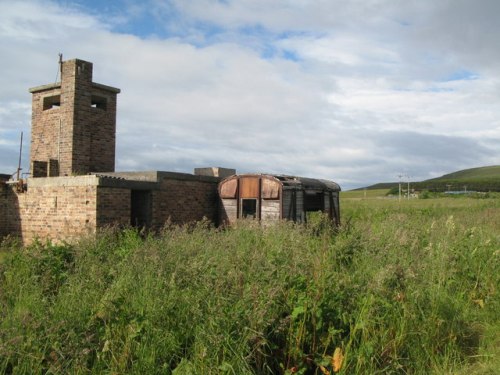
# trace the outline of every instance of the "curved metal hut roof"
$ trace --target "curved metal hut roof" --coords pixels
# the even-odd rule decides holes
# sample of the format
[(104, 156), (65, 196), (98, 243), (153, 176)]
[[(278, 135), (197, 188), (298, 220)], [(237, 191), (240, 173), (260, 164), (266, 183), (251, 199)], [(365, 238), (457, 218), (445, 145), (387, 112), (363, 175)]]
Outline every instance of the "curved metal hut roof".
[(238, 179), (244, 177), (256, 177), (272, 179), (277, 180), (285, 187), (308, 190), (328, 191), (337, 192), (341, 191), (341, 187), (336, 183), (332, 181), (323, 179), (317, 179), (302, 177), (288, 175), (262, 174), (238, 174), (227, 177), (219, 183), (222, 184), (226, 181), (233, 179)]
[(302, 177), (295, 176), (281, 175), (274, 175), (274, 177), (278, 179), (282, 182), (284, 186), (289, 186), (298, 185), (302, 188), (306, 190), (319, 190), (339, 192), (341, 190), (340, 186), (336, 183), (332, 181), (324, 179), (318, 179)]

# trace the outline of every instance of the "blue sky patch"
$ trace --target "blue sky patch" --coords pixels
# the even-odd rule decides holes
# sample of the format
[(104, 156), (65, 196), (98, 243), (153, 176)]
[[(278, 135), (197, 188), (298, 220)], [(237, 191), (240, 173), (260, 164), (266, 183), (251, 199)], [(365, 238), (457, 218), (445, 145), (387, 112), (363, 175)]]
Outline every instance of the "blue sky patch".
[(463, 80), (474, 80), (479, 78), (479, 76), (477, 73), (467, 70), (459, 70), (455, 72), (454, 72), (448, 76), (443, 79), (442, 82), (460, 81)]
[(289, 60), (296, 62), (300, 60), (300, 59), (297, 54), (293, 51), (289, 50), (283, 50), (282, 55), (283, 58)]

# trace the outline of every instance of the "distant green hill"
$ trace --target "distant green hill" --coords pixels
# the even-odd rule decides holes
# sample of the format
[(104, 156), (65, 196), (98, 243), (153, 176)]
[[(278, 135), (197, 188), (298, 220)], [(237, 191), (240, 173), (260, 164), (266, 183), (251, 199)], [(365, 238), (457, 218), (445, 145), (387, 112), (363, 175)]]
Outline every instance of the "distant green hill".
[[(441, 191), (461, 191), (465, 190), (470, 191), (500, 191), (500, 165), (496, 166), (487, 166), (462, 170), (447, 174), (440, 177), (417, 182), (411, 182), (411, 188), (418, 190)], [(399, 187), (397, 182), (392, 182), (388, 183), (380, 183), (357, 190), (367, 189), (368, 190), (385, 188), (392, 189)], [(406, 188), (406, 181), (402, 186)]]
[(387, 182), (385, 183), (379, 183), (365, 187), (354, 189), (353, 188), (354, 191), (363, 190), (372, 190), (387, 189), (391, 189), (395, 187), (398, 187), (398, 182)]
[(431, 179), (425, 181), (430, 181), (444, 179), (452, 179), (456, 180), (465, 179), (469, 180), (470, 179), (482, 179), (487, 178), (500, 179), (500, 166), (487, 166), (485, 167), (481, 167), (462, 170), (441, 176), (442, 177)]
[(413, 183), (414, 188), (419, 190), (440, 191), (445, 191), (449, 190), (454, 191), (460, 191), (464, 190), (473, 191), (500, 191), (500, 166), (488, 166), (484, 167), (480, 167), (462, 170), (441, 176), (442, 177), (427, 180), (420, 182)]

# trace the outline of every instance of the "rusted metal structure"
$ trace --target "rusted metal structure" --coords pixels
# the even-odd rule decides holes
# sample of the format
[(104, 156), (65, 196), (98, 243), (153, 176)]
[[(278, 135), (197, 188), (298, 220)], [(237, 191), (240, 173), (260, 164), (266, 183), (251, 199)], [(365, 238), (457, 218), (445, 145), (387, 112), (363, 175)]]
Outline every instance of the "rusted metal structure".
[(266, 223), (283, 219), (298, 222), (307, 222), (308, 213), (320, 211), (326, 213), (335, 224), (340, 224), (339, 194), (341, 190), (340, 186), (333, 181), (281, 175), (259, 174), (242, 174), (228, 177), (219, 183), (220, 211), (218, 215), (222, 224), (231, 224), (242, 218), (254, 218)]

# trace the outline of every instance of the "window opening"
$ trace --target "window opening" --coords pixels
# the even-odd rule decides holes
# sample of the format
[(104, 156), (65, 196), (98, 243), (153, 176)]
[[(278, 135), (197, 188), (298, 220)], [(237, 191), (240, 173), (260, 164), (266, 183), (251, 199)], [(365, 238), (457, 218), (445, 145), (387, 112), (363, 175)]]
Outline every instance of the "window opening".
[(53, 96), (48, 96), (43, 98), (43, 110), (47, 110), (52, 109), (59, 108), (61, 100), (60, 99), (60, 95), (57, 95)]
[(325, 207), (324, 206), (324, 193), (322, 192), (306, 192), (304, 195), (304, 208), (305, 212), (324, 211)]
[(107, 100), (105, 97), (95, 96), (93, 95), (91, 98), (91, 107), (100, 109), (105, 110), (107, 109)]
[(257, 216), (257, 200), (255, 199), (242, 199), (242, 211), (241, 209), (242, 214), (242, 218), (251, 218), (255, 219)]

